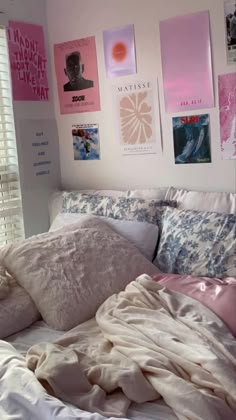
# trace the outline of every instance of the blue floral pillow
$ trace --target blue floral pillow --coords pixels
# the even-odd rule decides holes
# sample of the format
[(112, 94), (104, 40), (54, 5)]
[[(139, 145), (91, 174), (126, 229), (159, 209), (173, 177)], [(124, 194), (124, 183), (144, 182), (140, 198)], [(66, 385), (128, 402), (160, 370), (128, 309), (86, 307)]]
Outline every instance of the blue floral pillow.
[(137, 198), (114, 197), (104, 196), (99, 196), (74, 192), (63, 192), (63, 213), (83, 213), (109, 217), (116, 219), (133, 220), (157, 224), (160, 220), (163, 207), (169, 205), (176, 206), (176, 201), (157, 200), (159, 199), (148, 200)]
[(204, 212), (189, 210), (183, 210), (165, 207), (161, 223), (161, 231), (160, 240), (156, 257), (154, 263), (160, 270), (167, 273), (190, 274), (199, 276), (216, 277), (223, 278), (228, 276), (232, 276), (236, 277), (236, 215), (228, 214), (221, 214), (213, 212)]

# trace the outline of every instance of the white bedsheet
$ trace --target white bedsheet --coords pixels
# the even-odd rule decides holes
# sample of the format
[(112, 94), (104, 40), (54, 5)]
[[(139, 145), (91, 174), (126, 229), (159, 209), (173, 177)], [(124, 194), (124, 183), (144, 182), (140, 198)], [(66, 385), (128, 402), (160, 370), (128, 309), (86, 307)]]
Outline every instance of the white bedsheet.
[[(8, 337), (6, 340), (14, 346), (15, 350), (5, 342), (0, 340), (0, 420), (17, 420), (42, 420), (42, 404), (44, 408), (44, 419), (51, 420), (59, 419), (60, 420), (104, 420), (105, 418), (98, 414), (92, 414), (79, 409), (69, 404), (65, 404), (53, 397), (47, 394), (30, 371), (28, 372), (23, 369), (25, 362), (20, 354), (24, 355), (30, 346), (44, 341), (51, 342), (60, 337), (64, 332), (57, 331), (50, 328), (42, 321), (38, 321), (30, 327), (21, 332)], [(157, 402), (138, 404), (132, 404), (128, 411), (126, 420), (176, 420), (177, 418), (171, 409), (162, 402)], [(38, 409), (39, 417), (35, 417), (36, 405)], [(7, 381), (5, 375), (6, 371), (6, 364), (8, 364)], [(47, 412), (45, 412), (45, 400), (47, 403)], [(22, 375), (16, 374), (22, 370)], [(32, 404), (32, 410), (29, 408)], [(11, 366), (9, 370), (9, 362)], [(21, 408), (19, 413), (19, 405)]]

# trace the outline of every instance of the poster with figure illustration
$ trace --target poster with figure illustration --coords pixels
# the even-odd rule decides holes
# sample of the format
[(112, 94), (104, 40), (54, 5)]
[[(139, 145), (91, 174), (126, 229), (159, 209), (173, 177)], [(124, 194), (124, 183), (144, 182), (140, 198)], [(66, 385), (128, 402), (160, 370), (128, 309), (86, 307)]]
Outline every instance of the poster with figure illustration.
[(72, 138), (73, 144), (74, 160), (100, 160), (100, 149), (99, 130), (97, 124), (79, 124), (72, 126)]
[(9, 53), (12, 80), (13, 98), (16, 101), (49, 101), (49, 90), (47, 74), (47, 59), (45, 47), (43, 27), (38, 25), (15, 21), (10, 21), (7, 29)]
[(83, 38), (54, 45), (54, 53), (55, 67), (57, 79), (58, 92), (61, 114), (67, 114), (98, 111), (100, 110), (100, 101), (98, 75), (95, 36), (91, 37)]
[(236, 72), (222, 75), (218, 76), (219, 105), (220, 121), (221, 151), (222, 159), (236, 159)]
[(230, 64), (236, 64), (236, 0), (228, 0), (224, 2), (224, 11), (225, 29), (226, 43), (227, 59), (227, 63)]
[(172, 119), (173, 123), (173, 132), (174, 146), (175, 164), (201, 163), (207, 163), (211, 162), (210, 137), (209, 118), (209, 114), (204, 114), (200, 115), (195, 115), (179, 117), (175, 117)]
[(134, 29), (134, 25), (127, 25), (122, 27), (104, 31), (103, 34), (103, 39), (105, 60), (106, 70), (108, 78), (112, 78), (118, 76), (122, 76), (136, 73), (136, 57), (135, 52)]
[(150, 80), (145, 80), (113, 86), (114, 91), (115, 115), (115, 123), (118, 124), (117, 129), (121, 150), (123, 155), (131, 155), (152, 154), (156, 153), (161, 154), (162, 150), (160, 126), (158, 91), (157, 82)]

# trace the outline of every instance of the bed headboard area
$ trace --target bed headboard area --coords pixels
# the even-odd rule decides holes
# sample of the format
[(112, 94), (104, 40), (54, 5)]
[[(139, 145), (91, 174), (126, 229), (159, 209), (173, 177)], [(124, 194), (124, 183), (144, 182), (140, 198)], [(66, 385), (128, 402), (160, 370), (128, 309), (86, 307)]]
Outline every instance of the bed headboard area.
[(177, 206), (181, 209), (217, 212), (236, 215), (236, 193), (219, 192), (195, 191), (184, 189), (178, 189), (174, 187), (170, 187), (166, 188), (156, 188), (127, 190), (91, 190), (58, 190), (53, 192), (50, 197), (48, 205), (49, 209), (50, 225), (51, 225), (56, 216), (63, 211), (63, 197), (73, 195), (87, 194), (91, 196), (100, 197), (105, 196), (113, 198), (134, 198), (148, 200), (154, 199), (167, 200), (172, 200), (177, 202)]

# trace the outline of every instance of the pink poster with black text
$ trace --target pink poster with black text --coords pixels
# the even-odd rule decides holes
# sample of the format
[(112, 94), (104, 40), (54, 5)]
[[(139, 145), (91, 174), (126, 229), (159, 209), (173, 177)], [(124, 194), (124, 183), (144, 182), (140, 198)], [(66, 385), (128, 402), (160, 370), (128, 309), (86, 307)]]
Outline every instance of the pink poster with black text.
[(13, 99), (17, 101), (47, 101), (49, 98), (49, 91), (47, 73), (47, 58), (45, 48), (43, 27), (38, 25), (10, 20), (8, 28), (8, 41), (10, 62), (12, 79)]
[(177, 17), (160, 22), (160, 28), (161, 50), (163, 78), (164, 84), (165, 107), (167, 112), (179, 112), (198, 109), (214, 107), (214, 100), (212, 70), (209, 19), (209, 12), (200, 12), (189, 15)]
[(76, 40), (70, 41), (54, 45), (54, 56), (57, 79), (59, 101), (61, 114), (70, 114), (74, 113), (98, 111), (100, 110), (100, 102), (98, 76), (95, 37), (94, 36)]
[(236, 159), (236, 72), (231, 73), (218, 76), (219, 96), (220, 127), (221, 141), (221, 153), (222, 159)]

